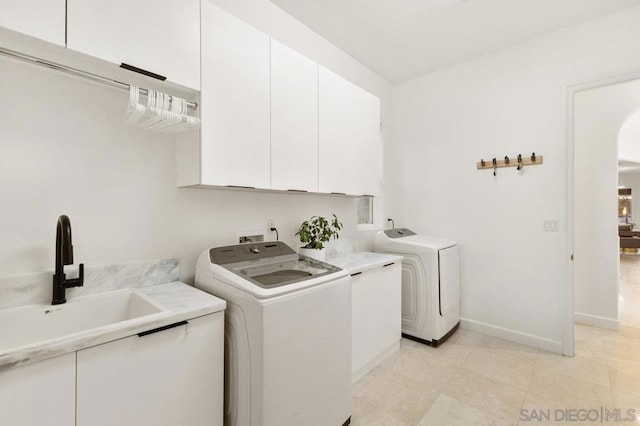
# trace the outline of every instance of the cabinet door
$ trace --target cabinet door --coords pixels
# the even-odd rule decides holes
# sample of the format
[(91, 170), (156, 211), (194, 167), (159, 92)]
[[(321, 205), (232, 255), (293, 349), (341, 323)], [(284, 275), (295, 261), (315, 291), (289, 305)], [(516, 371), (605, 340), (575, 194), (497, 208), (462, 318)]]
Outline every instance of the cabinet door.
[(51, 42), (64, 46), (65, 44), (65, 0), (0, 0), (0, 26)]
[(196, 90), (200, 90), (200, 21), (198, 0), (138, 0), (134, 1), (120, 0), (67, 0), (67, 47), (117, 64), (125, 63), (167, 77), (167, 80)]
[(377, 359), (401, 339), (401, 284), (400, 263), (395, 263), (387, 266), (366, 271), (361, 274), (352, 277), (352, 371), (355, 379), (361, 376), (369, 369), (373, 367)]
[(382, 184), (382, 151), (381, 132), (380, 109), (380, 98), (360, 89), (360, 114), (359, 118), (358, 131), (361, 137), (357, 139), (357, 153), (355, 163), (355, 174), (360, 178), (355, 182), (356, 186), (353, 193), (357, 195), (366, 195), (379, 196)]
[(379, 195), (380, 188), (381, 162), (380, 127), (379, 123), (380, 105), (379, 99), (325, 68), (320, 67), (319, 72), (319, 191), (328, 193), (335, 192), (356, 195)]
[(75, 371), (76, 353), (71, 353), (57, 357), (24, 366), (0, 372), (0, 425), (20, 426), (47, 425), (56, 426), (75, 426)]
[(269, 37), (214, 5), (209, 0), (202, 0), (202, 69), (201, 120), (201, 182), (206, 185), (241, 186), (270, 189), (270, 54)]
[(318, 188), (318, 65), (311, 60), (283, 45), (275, 40), (271, 39), (271, 188), (282, 190), (299, 190), (316, 192)]
[(134, 336), (80, 351), (77, 356), (77, 426), (124, 426), (145, 425), (164, 426), (187, 425), (193, 426), (222, 425), (223, 405), (223, 312), (190, 320), (188, 324), (144, 336)]

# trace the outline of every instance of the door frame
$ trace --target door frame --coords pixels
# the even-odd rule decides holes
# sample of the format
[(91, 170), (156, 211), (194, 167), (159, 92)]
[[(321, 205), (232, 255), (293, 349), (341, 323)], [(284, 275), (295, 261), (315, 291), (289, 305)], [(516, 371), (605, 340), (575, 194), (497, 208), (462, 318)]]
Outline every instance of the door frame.
[(574, 245), (574, 217), (575, 213), (574, 202), (575, 142), (574, 138), (575, 110), (575, 94), (582, 91), (604, 87), (640, 79), (640, 70), (632, 73), (619, 75), (570, 86), (566, 88), (567, 110), (567, 191), (568, 197), (567, 220), (567, 285), (564, 292), (565, 306), (563, 342), (563, 356), (575, 356), (575, 331), (574, 308), (574, 265), (573, 261)]

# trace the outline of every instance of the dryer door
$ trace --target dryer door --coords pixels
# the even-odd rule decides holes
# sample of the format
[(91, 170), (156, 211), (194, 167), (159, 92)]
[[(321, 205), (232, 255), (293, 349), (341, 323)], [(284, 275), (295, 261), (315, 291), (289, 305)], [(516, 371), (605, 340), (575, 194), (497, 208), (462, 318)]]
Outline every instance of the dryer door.
[(454, 246), (445, 249), (439, 250), (438, 254), (439, 258), (439, 273), (440, 315), (444, 317), (454, 316), (459, 317), (460, 295), (459, 260), (459, 253), (458, 246)]
[(421, 260), (416, 256), (411, 254), (401, 253), (404, 258), (402, 262), (402, 332), (409, 335), (429, 340), (431, 338), (426, 335), (426, 322), (428, 315), (429, 304), (427, 298), (427, 293), (425, 272)]

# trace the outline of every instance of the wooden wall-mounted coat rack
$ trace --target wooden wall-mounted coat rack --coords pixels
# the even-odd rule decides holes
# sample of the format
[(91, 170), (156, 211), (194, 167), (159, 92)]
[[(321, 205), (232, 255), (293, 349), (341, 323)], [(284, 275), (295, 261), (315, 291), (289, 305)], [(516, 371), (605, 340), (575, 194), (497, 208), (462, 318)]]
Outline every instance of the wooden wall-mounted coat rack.
[(481, 159), (477, 164), (477, 170), (486, 169), (493, 169), (495, 177), (497, 168), (510, 167), (515, 167), (520, 171), (524, 166), (539, 165), (543, 164), (543, 157), (533, 153), (529, 156), (523, 156), (519, 154), (515, 157), (506, 156), (502, 159), (499, 160), (495, 158), (488, 160)]

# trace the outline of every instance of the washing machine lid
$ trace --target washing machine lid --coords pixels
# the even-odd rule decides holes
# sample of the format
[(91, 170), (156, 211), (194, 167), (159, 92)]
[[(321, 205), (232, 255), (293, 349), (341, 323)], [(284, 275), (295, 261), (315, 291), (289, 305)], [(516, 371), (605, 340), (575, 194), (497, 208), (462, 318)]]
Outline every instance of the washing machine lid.
[(455, 241), (449, 239), (438, 237), (422, 235), (415, 235), (403, 238), (401, 242), (413, 245), (438, 250), (448, 248), (456, 245)]
[(277, 287), (292, 285), (313, 279), (315, 283), (324, 282), (318, 278), (328, 277), (342, 271), (340, 268), (305, 256), (299, 255), (284, 243), (277, 241), (271, 242), (246, 244), (213, 248), (208, 251), (211, 263), (219, 266), (239, 277), (262, 289), (273, 289)]
[(439, 237), (423, 235), (419, 235), (405, 228), (397, 228), (398, 231), (402, 231), (402, 234), (398, 233), (393, 233), (391, 237), (388, 232), (393, 230), (381, 231), (376, 238), (376, 249), (404, 249), (410, 252), (421, 249), (434, 250), (440, 250), (457, 245), (455, 241), (448, 239)]
[(407, 228), (393, 228), (395, 229), (385, 230), (384, 232), (386, 236), (393, 239), (398, 238), (408, 237), (409, 236), (416, 235), (416, 233), (412, 231)]

